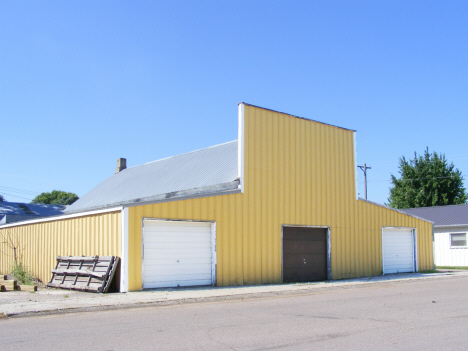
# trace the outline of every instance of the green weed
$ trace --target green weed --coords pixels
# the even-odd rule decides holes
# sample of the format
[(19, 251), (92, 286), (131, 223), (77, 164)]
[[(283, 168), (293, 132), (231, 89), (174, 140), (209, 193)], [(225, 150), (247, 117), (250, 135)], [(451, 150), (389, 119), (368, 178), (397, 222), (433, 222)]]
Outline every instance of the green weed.
[(32, 285), (34, 281), (33, 277), (30, 274), (26, 267), (21, 263), (13, 265), (13, 267), (11, 273), (16, 279), (19, 284), (24, 285)]

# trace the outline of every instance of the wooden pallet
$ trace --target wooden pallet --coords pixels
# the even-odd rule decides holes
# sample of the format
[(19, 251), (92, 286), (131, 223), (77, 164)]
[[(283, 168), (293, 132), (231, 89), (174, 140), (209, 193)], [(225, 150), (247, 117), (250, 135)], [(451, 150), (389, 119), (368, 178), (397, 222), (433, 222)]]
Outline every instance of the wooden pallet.
[(56, 267), (52, 271), (52, 279), (46, 286), (68, 289), (80, 290), (93, 292), (104, 293), (108, 292), (110, 286), (119, 262), (119, 257), (115, 256), (94, 256), (90, 257), (82, 256), (58, 256)]

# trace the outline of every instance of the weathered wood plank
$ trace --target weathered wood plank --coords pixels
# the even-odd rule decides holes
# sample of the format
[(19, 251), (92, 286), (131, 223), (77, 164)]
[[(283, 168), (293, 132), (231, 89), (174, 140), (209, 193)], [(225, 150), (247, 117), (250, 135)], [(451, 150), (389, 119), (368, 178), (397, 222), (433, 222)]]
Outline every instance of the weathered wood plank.
[(51, 271), (53, 272), (51, 273), (60, 274), (73, 275), (73, 276), (77, 275), (90, 276), (97, 278), (101, 278), (102, 279), (106, 274), (106, 272), (97, 272), (85, 270), (81, 270), (63, 269), (55, 269)]
[(28, 292), (36, 292), (37, 290), (37, 286), (31, 285), (19, 285), (17, 286), (18, 290)]
[(98, 261), (96, 260), (103, 261), (108, 261), (112, 260), (114, 256), (57, 256), (57, 260), (64, 260), (81, 261), (79, 260), (88, 261)]
[(14, 291), (16, 288), (16, 280), (6, 280), (2, 281), (2, 286), (4, 286), (5, 291)]

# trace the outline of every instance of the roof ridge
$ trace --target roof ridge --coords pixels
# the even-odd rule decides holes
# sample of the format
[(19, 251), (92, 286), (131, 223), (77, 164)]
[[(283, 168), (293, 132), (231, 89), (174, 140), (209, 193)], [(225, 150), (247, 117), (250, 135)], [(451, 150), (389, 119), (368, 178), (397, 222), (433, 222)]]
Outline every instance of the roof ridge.
[[(158, 162), (182, 156), (201, 151), (206, 150), (228, 144), (233, 143), (239, 141), (237, 140), (238, 139), (211, 146), (208, 147), (195, 150), (180, 154), (167, 157), (138, 165), (126, 168), (128, 169), (135, 168), (139, 167)], [(124, 170), (121, 171), (125, 171), (125, 168)]]

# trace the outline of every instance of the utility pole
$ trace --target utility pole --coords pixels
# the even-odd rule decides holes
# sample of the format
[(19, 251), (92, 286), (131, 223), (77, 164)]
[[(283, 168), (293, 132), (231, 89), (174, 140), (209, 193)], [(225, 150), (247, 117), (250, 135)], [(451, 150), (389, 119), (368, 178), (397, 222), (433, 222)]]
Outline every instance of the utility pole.
[(367, 169), (371, 169), (371, 167), (367, 167), (366, 164), (365, 162), (363, 166), (359, 166), (357, 167), (364, 171), (364, 196), (367, 201)]

